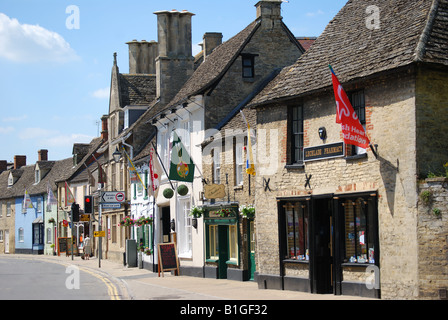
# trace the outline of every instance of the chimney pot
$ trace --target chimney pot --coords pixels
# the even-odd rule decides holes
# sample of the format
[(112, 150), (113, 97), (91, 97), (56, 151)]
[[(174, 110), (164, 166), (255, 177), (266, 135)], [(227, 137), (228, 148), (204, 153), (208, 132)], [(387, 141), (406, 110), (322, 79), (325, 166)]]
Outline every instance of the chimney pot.
[(44, 149), (42, 149), (38, 151), (38, 161), (48, 161), (48, 150)]
[(0, 160), (0, 173), (7, 170), (7, 161), (5, 160)]
[(102, 125), (101, 137), (103, 141), (107, 141), (108, 139), (108, 116), (106, 115), (104, 115), (101, 117)]
[(14, 169), (19, 169), (21, 167), (26, 166), (26, 156), (22, 155), (18, 155), (14, 156)]

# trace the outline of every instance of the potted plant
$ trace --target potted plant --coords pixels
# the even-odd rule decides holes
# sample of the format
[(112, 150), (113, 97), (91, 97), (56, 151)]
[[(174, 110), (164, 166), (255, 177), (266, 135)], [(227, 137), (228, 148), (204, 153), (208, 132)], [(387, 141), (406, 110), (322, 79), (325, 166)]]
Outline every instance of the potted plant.
[(51, 247), (53, 251), (53, 254), (55, 257), (56, 253), (55, 248), (55, 244), (51, 244), (50, 247)]
[(120, 222), (119, 225), (122, 226), (133, 226), (135, 224), (135, 220), (131, 218), (128, 216), (124, 217)]
[(146, 255), (151, 255), (152, 253), (152, 249), (148, 248), (146, 248), (145, 247), (144, 252)]
[(247, 205), (249, 206), (243, 205), (239, 207), (240, 210), (239, 210), (242, 217), (248, 219), (254, 218), (255, 214), (255, 209), (253, 205)]
[(49, 219), (48, 222), (49, 223), (55, 224), (53, 223), (55, 223), (55, 219), (53, 217)]
[(137, 247), (137, 251), (138, 250), (142, 252), (146, 251), (145, 250), (145, 248), (143, 244), (141, 244)]
[(221, 217), (226, 217), (230, 216), (232, 212), (230, 211), (232, 210), (225, 208), (223, 208), (219, 210), (218, 209), (217, 214)]
[(193, 226), (196, 230), (197, 228), (197, 219), (201, 217), (203, 213), (203, 208), (202, 208), (195, 206), (190, 210), (190, 216), (193, 216), (192, 223)]

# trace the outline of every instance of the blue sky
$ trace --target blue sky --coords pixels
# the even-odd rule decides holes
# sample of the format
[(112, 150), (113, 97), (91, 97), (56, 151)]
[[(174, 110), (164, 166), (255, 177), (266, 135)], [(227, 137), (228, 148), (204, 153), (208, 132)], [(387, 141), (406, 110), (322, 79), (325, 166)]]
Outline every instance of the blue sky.
[[(157, 27), (155, 11), (176, 9), (194, 12), (192, 31), (194, 53), (198, 53), (198, 46), (205, 32), (222, 32), (224, 41), (235, 35), (255, 19), (255, 6), (257, 0), (228, 0), (224, 1), (202, 0), (167, 0), (163, 1), (143, 0), (70, 0), (0, 0), (0, 160), (13, 161), (15, 155), (27, 155), (27, 164), (36, 163), (38, 149), (49, 149), (49, 160), (59, 160), (71, 157), (73, 143), (87, 143), (99, 135), (100, 121), (101, 116), (108, 113), (110, 77), (114, 51), (118, 53), (118, 65), (122, 73), (128, 73), (128, 48), (125, 43), (132, 40), (157, 40)], [(346, 0), (291, 0), (282, 4), (282, 15), (286, 24), (296, 36), (319, 36), (329, 22), (345, 4)], [(79, 21), (79, 26), (74, 23)]]

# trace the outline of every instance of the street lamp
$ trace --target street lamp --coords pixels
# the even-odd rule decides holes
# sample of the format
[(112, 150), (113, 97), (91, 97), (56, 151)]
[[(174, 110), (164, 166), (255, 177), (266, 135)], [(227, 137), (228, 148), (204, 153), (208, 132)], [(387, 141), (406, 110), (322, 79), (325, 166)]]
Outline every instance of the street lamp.
[(119, 161), (121, 157), (121, 153), (118, 149), (118, 146), (115, 151), (112, 155), (114, 159), (115, 162), (119, 162)]

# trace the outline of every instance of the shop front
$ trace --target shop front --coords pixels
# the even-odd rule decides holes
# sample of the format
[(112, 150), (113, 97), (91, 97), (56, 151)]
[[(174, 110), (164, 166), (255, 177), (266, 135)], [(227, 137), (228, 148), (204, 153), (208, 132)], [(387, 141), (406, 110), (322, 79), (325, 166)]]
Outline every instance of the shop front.
[(371, 193), (314, 195), (310, 196), (293, 198), (278, 198), (278, 205), (280, 268), (283, 289), (309, 292), (319, 294), (353, 295), (380, 298), (379, 285), (366, 285), (372, 278), (372, 272), (379, 272), (379, 250), (377, 196), (376, 191)]
[(240, 251), (240, 232), (238, 208), (238, 204), (231, 204), (227, 205), (212, 205), (203, 207), (205, 230), (205, 278), (228, 279), (235, 279), (243, 276), (243, 271), (239, 268), (241, 264)]

